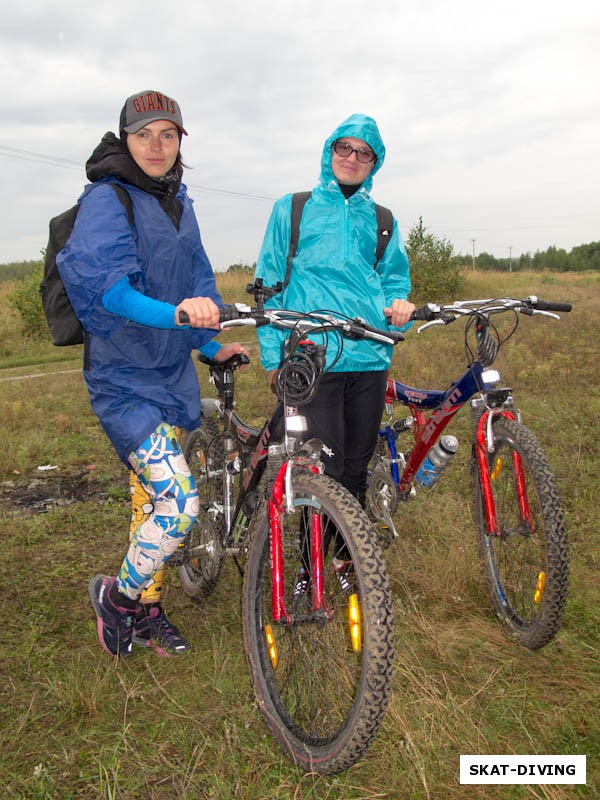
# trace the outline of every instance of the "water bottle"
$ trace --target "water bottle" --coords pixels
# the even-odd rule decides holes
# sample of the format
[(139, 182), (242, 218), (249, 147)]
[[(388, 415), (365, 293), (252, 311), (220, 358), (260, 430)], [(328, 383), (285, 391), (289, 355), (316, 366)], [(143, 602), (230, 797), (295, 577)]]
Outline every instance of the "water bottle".
[(447, 465), (452, 459), (458, 448), (458, 440), (453, 435), (444, 435), (440, 439), (429, 451), (423, 463), (416, 474), (416, 480), (422, 487), (429, 488), (434, 486)]

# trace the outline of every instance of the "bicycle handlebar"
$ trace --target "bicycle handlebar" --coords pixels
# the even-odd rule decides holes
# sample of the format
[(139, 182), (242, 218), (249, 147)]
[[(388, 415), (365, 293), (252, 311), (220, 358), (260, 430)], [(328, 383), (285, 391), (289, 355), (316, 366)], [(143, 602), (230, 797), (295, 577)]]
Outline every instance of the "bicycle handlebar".
[(447, 324), (462, 316), (474, 315), (487, 316), (512, 310), (531, 315), (537, 313), (555, 316), (554, 312), (569, 312), (573, 309), (571, 303), (561, 302), (548, 302), (533, 295), (525, 299), (505, 298), (459, 301), (446, 305), (439, 305), (432, 303), (428, 303), (416, 309), (411, 316), (411, 320), (432, 323)]
[[(362, 319), (337, 316), (332, 312), (320, 311), (305, 313), (287, 309), (266, 309), (262, 307), (253, 307), (238, 303), (236, 304), (224, 304), (219, 310), (219, 323), (222, 330), (230, 327), (245, 326), (259, 327), (270, 324), (283, 329), (295, 329), (305, 334), (333, 331), (337, 331), (342, 335), (352, 339), (369, 339), (394, 346), (405, 338), (397, 331), (379, 329), (369, 325)], [(189, 317), (185, 311), (179, 310), (179, 323), (184, 324), (189, 323)]]

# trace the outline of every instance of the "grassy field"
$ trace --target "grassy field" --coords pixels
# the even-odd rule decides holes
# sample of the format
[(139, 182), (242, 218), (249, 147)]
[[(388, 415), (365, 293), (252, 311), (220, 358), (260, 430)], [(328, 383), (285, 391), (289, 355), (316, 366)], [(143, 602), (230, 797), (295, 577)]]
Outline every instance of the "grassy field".
[[(0, 285), (0, 391), (3, 458), (0, 464), (0, 535), (6, 575), (0, 583), (3, 630), (0, 640), (0, 796), (17, 800), (168, 800), (175, 797), (190, 800), (496, 800), (564, 800), (600, 797), (599, 528), (597, 506), (600, 400), (597, 321), (600, 317), (600, 274), (468, 273), (464, 297), (537, 294), (545, 299), (572, 301), (575, 310), (560, 321), (526, 317), (496, 364), (553, 465), (561, 493), (570, 538), (571, 584), (564, 624), (555, 642), (538, 652), (525, 651), (507, 638), (486, 601), (476, 550), (468, 469), (468, 421), (465, 413), (452, 425), (463, 446), (439, 487), (400, 507), (395, 521), (402, 537), (386, 552), (395, 600), (397, 657), (392, 700), (381, 731), (363, 760), (345, 773), (327, 777), (300, 773), (282, 754), (267, 732), (254, 701), (242, 647), (239, 574), (229, 568), (213, 597), (200, 609), (185, 599), (172, 570), (165, 604), (194, 644), (191, 654), (167, 661), (143, 652), (118, 663), (100, 651), (86, 588), (90, 575), (100, 571), (114, 574), (125, 550), (129, 515), (125, 474), (91, 413), (79, 369), (79, 352), (25, 342), (6, 303), (7, 284)], [(459, 754), (587, 754), (587, 786), (460, 786)], [(463, 370), (462, 328), (458, 324), (417, 337), (413, 332), (396, 350), (394, 371), (411, 385), (439, 386)], [(272, 404), (257, 360), (239, 380), (241, 415), (260, 420)], [(242, 299), (242, 278), (219, 277), (226, 300)], [(43, 498), (54, 492), (61, 504), (45, 505)], [(256, 353), (254, 333), (244, 335)]]

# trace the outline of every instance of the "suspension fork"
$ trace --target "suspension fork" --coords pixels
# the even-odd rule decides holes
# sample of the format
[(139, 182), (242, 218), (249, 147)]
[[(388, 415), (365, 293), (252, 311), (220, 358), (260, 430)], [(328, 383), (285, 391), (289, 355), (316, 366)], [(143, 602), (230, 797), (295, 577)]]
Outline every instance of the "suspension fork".
[[(497, 409), (493, 410), (488, 409), (484, 412), (479, 420), (476, 435), (475, 448), (483, 500), (483, 504), (488, 532), (492, 535), (499, 535), (498, 525), (492, 487), (492, 478), (489, 471), (488, 456), (488, 430), (491, 439), (491, 416), (501, 415), (509, 419), (517, 421), (514, 413), (510, 411)], [(533, 533), (533, 526), (528, 498), (525, 478), (521, 456), (517, 451), (511, 451), (513, 477), (514, 477), (521, 519), (527, 523)]]
[[(285, 589), (282, 520), (284, 514), (283, 499), (285, 493), (288, 514), (293, 512), (293, 492), (291, 480), (292, 468), (300, 466), (314, 473), (319, 473), (319, 468), (314, 464), (305, 462), (299, 459), (288, 459), (280, 468), (274, 482), (272, 492), (267, 504), (271, 568), (271, 601), (272, 617), (274, 621), (289, 624), (292, 620), (285, 604)], [(323, 535), (321, 514), (317, 509), (313, 509), (310, 514), (309, 528), (310, 532), (310, 553), (312, 582), (313, 610), (319, 609), (323, 602), (324, 575), (323, 556)]]

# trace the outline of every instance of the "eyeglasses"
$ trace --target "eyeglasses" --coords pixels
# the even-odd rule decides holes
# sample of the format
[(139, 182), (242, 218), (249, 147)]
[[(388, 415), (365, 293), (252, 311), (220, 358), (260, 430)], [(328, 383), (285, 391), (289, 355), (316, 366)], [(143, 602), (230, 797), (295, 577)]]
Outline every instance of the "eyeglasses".
[(352, 153), (356, 153), (357, 160), (364, 165), (372, 162), (376, 159), (375, 153), (369, 148), (359, 147), (361, 148), (353, 148), (350, 143), (338, 139), (333, 145), (334, 152), (341, 158), (348, 158)]

